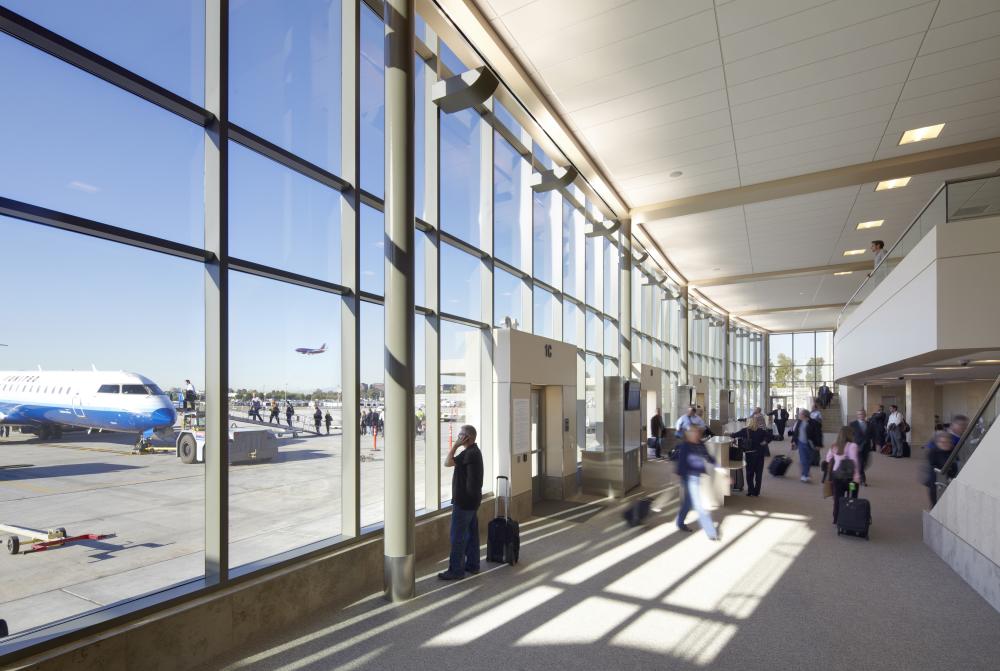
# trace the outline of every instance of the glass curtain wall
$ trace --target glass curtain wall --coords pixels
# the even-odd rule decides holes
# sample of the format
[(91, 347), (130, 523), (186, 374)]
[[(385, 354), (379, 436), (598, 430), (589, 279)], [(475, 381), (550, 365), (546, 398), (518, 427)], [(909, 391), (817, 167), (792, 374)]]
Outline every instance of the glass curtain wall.
[(818, 389), (824, 383), (834, 388), (833, 331), (809, 331), (790, 333), (777, 333), (769, 335), (769, 352), (768, 371), (771, 397), (774, 403), (781, 403), (791, 412), (799, 408), (811, 408)]
[(740, 327), (734, 327), (730, 333), (729, 365), (730, 387), (734, 394), (737, 417), (745, 417), (752, 413), (754, 407), (760, 405), (766, 412), (771, 408), (765, 408), (762, 398), (762, 387), (761, 362), (763, 350), (763, 334)]
[(631, 277), (632, 287), (632, 334), (634, 375), (638, 373), (641, 363), (662, 369), (665, 373), (661, 393), (662, 410), (669, 425), (675, 421), (674, 412), (676, 388), (682, 381), (681, 349), (683, 332), (685, 328), (679, 291), (675, 288), (655, 279), (654, 273), (644, 264), (634, 264)]
[[(59, 424), (18, 421), (3, 451), (29, 468), (33, 487), (15, 488), (3, 503), (12, 520), (29, 527), (108, 534), (98, 562), (80, 545), (52, 553), (51, 571), (31, 572), (30, 562), (15, 562), (0, 589), (0, 603), (15, 635), (30, 636), (52, 623), (144, 597), (143, 605), (170, 598), (172, 588), (196, 589), (374, 531), (383, 523), (386, 412), (414, 412), (417, 514), (450, 504), (449, 474), (441, 459), (464, 422), (492, 436), (492, 326), (516, 321), (518, 328), (573, 344), (578, 350), (578, 449), (601, 448), (605, 376), (618, 374), (621, 336), (632, 337), (634, 360), (667, 369), (667, 392), (684, 380), (681, 348), (687, 324), (677, 300), (650, 279), (663, 273), (650, 261), (633, 273), (633, 324), (619, 324), (621, 234), (589, 235), (604, 223), (600, 208), (575, 187), (533, 192), (531, 174), (567, 164), (565, 157), (549, 155), (498, 101), (446, 115), (430, 100), (433, 82), (478, 65), (463, 44), (447, 44), (418, 17), (415, 62), (415, 294), (415, 408), (396, 409), (385, 406), (384, 31), (380, 3), (339, 0), (229, 2), (228, 35), (207, 33), (204, 1), (115, 4), (3, 1), (25, 28), (19, 39), (0, 32), (0, 85), (10, 103), (0, 109), (0, 190), (7, 273), (30, 286), (77, 295), (57, 309), (15, 291), (2, 353), (4, 407), (30, 399), (60, 412)], [(87, 57), (65, 61), (40, 48), (49, 29), (123, 68), (120, 80), (112, 84)], [(260, 443), (232, 439), (228, 464), (205, 469), (225, 448), (208, 438), (249, 433)], [(706, 367), (721, 359), (719, 339), (703, 334), (697, 342)], [(36, 598), (57, 593), (81, 595), (38, 610)], [(487, 489), (492, 487), (493, 446), (483, 438)], [(111, 408), (133, 422), (112, 424), (102, 412)], [(86, 297), (111, 298), (109, 309), (96, 308)], [(227, 80), (228, 106), (215, 96)]]
[(692, 302), (689, 332), (689, 359), (688, 364), (689, 376), (702, 377), (707, 379), (706, 413), (708, 418), (719, 419), (719, 394), (725, 384), (725, 360), (726, 356), (725, 335), (725, 318), (696, 303)]

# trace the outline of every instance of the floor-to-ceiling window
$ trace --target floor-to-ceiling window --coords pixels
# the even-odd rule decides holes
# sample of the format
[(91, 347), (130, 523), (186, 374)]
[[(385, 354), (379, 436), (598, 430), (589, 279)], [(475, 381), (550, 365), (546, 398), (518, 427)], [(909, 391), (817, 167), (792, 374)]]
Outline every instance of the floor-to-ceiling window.
[[(16, 635), (69, 618), (181, 585), (198, 587), (377, 530), (383, 520), (387, 414), (414, 413), (416, 511), (431, 512), (450, 503), (450, 475), (441, 462), (463, 422), (477, 425), (486, 459), (492, 463), (492, 327), (507, 324), (577, 347), (578, 448), (601, 449), (605, 376), (619, 375), (622, 340), (632, 343), (634, 360), (666, 369), (665, 394), (684, 380), (686, 318), (676, 284), (663, 282), (663, 269), (617, 230), (608, 206), (578, 184), (533, 190), (532, 177), (570, 164), (510, 96), (447, 114), (432, 101), (433, 83), (481, 64), (457, 33), (443, 39), (418, 20), (415, 65), (415, 407), (400, 409), (386, 406), (385, 218), (385, 46), (380, 4), (350, 0), (230, 0), (227, 35), (206, 32), (205, 12), (214, 2), (58, 3), (5, 0), (2, 6), (19, 15), (22, 38), (0, 35), (0, 172), (5, 260), (10, 292), (0, 367), (18, 396), (0, 397), (4, 414), (28, 398), (61, 414), (60, 422), (15, 420), (2, 449), (13, 465), (0, 478), (5, 523), (115, 536), (45, 554), (40, 562), (12, 562), (0, 586), (3, 614)], [(125, 69), (112, 83), (90, 56), (64, 60), (41, 49), (44, 30), (54, 31)], [(621, 324), (621, 270), (627, 242), (633, 247), (632, 324)], [(224, 449), (205, 440), (233, 432), (232, 462), (210, 479), (203, 461)]]
[(769, 335), (769, 353), (768, 370), (771, 404), (780, 403), (792, 413), (799, 408), (811, 409), (818, 388), (825, 383), (833, 389), (834, 371), (833, 336), (832, 331), (810, 331), (791, 333), (777, 333)]

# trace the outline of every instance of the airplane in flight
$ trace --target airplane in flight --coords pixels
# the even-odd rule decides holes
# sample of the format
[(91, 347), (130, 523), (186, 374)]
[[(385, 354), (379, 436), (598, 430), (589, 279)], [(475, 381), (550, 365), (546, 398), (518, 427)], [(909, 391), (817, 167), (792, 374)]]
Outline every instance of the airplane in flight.
[(42, 441), (60, 437), (65, 429), (81, 429), (136, 434), (136, 448), (147, 448), (154, 433), (163, 440), (171, 440), (177, 413), (168, 395), (149, 379), (139, 374), (121, 371), (115, 372), (93, 370), (87, 371), (0, 371), (0, 424), (21, 426), (21, 431), (35, 433)]
[(326, 352), (326, 343), (323, 343), (321, 347), (317, 349), (315, 348), (300, 347), (295, 349), (296, 352), (301, 354), (308, 355), (314, 355), (321, 354)]

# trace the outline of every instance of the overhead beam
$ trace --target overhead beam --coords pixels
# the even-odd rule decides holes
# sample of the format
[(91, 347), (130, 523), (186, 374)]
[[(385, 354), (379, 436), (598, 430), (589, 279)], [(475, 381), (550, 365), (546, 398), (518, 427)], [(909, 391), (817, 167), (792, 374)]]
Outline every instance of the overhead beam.
[(808, 267), (766, 272), (712, 278), (696, 279), (689, 280), (691, 285), (700, 288), (740, 284), (813, 275), (823, 275), (841, 272), (851, 272), (870, 271), (873, 267), (873, 262), (870, 260), (858, 262)]
[(850, 186), (1000, 160), (1000, 137), (937, 149), (801, 175), (636, 207), (630, 211), (633, 222), (641, 223), (801, 195)]
[(844, 307), (844, 303), (836, 303), (832, 304), (827, 304), (798, 306), (764, 309), (744, 311), (737, 312), (737, 315), (741, 317), (755, 316), (782, 313), (830, 309), (840, 309)]

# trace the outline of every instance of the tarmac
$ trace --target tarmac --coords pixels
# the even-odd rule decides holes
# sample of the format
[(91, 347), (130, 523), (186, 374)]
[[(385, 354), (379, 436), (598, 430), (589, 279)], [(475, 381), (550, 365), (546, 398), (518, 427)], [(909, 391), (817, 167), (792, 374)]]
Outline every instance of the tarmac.
[[(110, 539), (85, 541), (26, 555), (0, 552), (0, 618), (7, 620), (11, 635), (197, 578), (204, 575), (204, 464), (181, 464), (170, 444), (154, 440), (155, 453), (133, 454), (133, 435), (69, 433), (58, 441), (42, 442), (36, 436), (14, 432), (0, 440), (0, 523), (38, 529), (65, 528), (69, 536), (84, 534), (115, 534)], [(329, 435), (299, 431), (296, 437), (281, 438), (278, 460), (229, 467), (230, 564), (236, 567), (339, 535), (341, 528), (341, 436), (338, 430)], [(384, 438), (362, 435), (361, 490), (363, 527), (382, 521)], [(423, 480), (423, 435), (417, 437), (416, 482)], [(424, 490), (417, 486), (415, 508), (424, 508)], [(442, 424), (442, 434), (447, 442), (448, 424)]]

